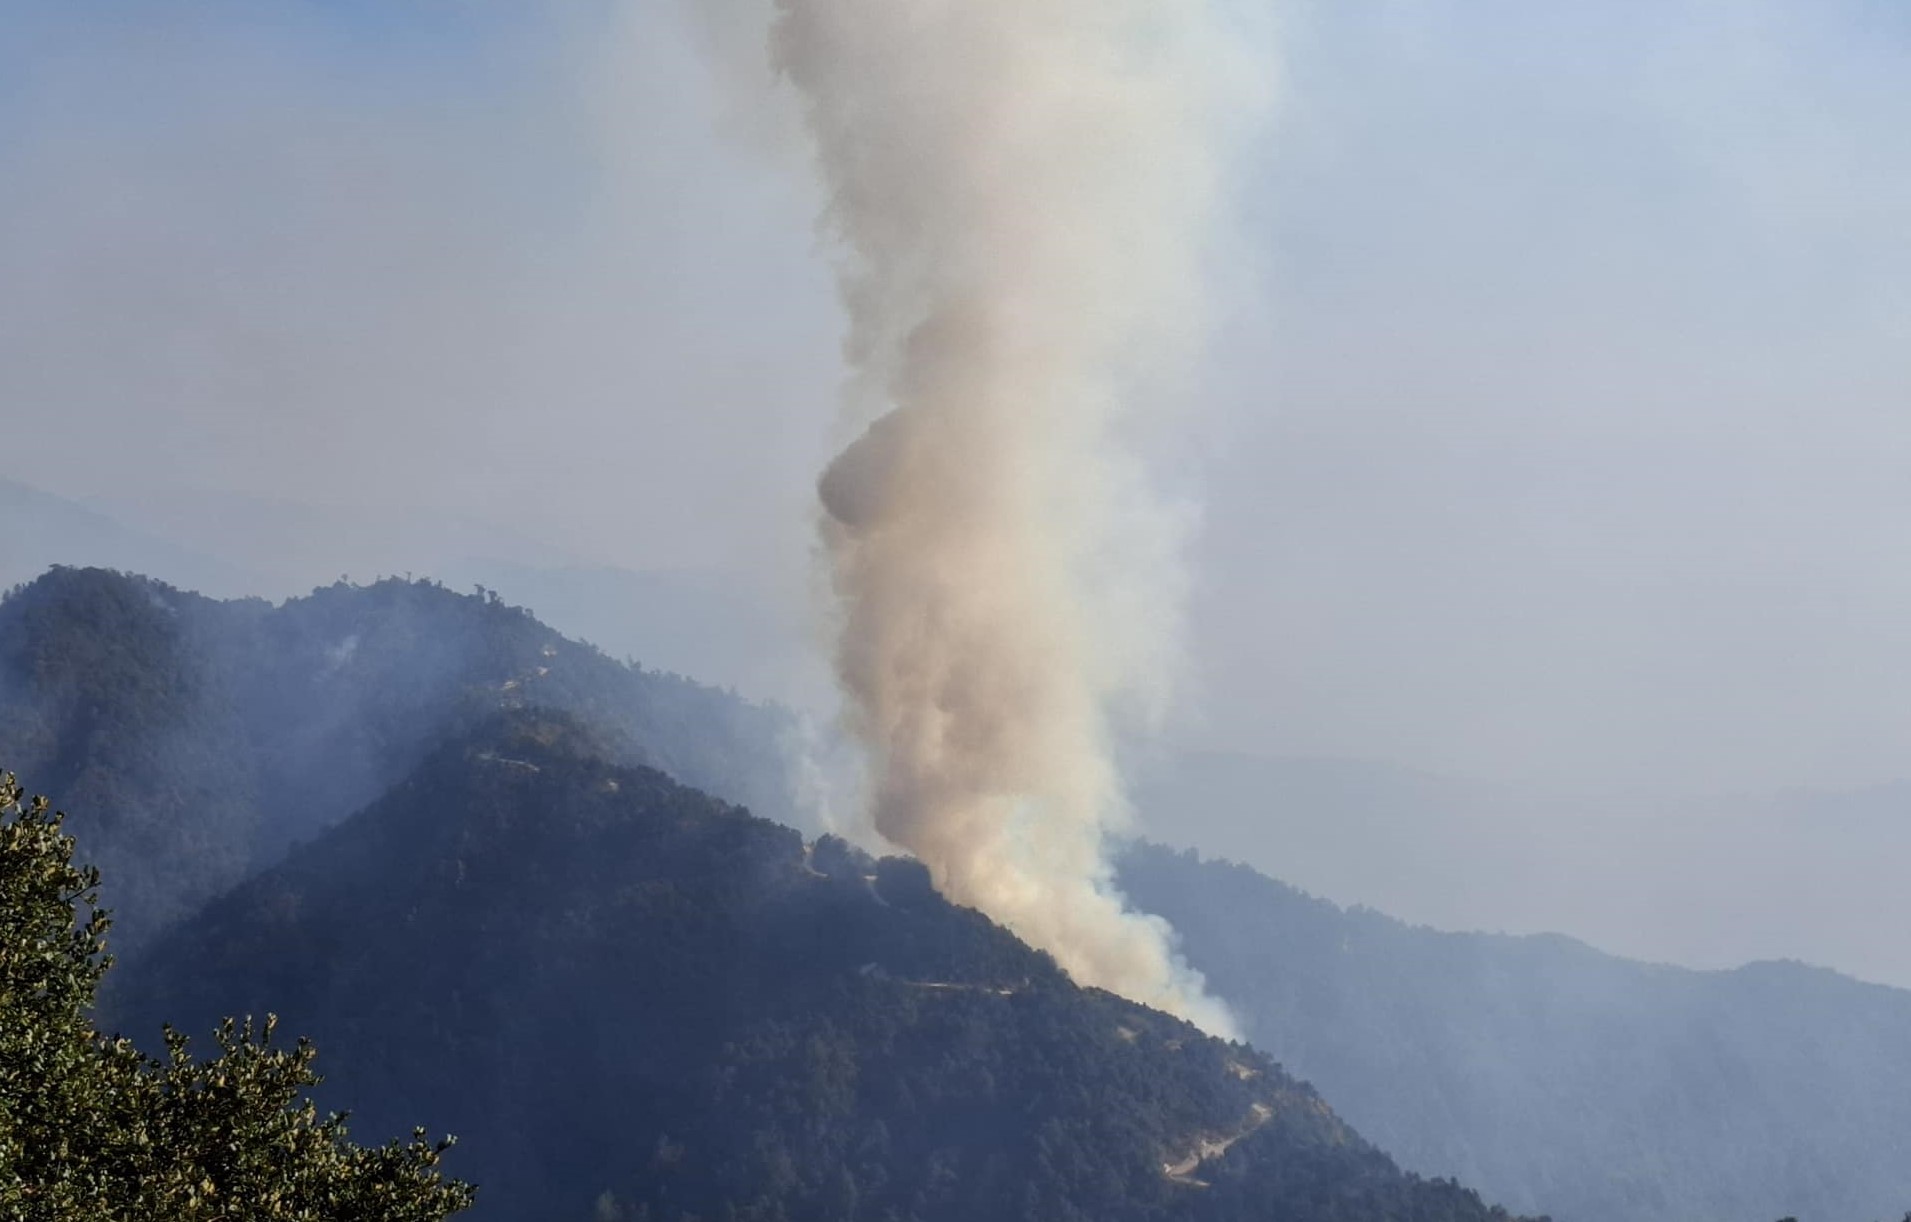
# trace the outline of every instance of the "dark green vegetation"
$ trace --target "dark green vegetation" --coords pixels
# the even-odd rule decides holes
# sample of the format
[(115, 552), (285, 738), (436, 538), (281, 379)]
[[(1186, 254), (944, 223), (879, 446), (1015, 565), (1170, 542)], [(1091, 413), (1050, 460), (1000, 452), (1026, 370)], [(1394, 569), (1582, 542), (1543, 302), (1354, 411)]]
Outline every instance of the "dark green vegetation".
[(1755, 1218), (1786, 1210), (1812, 1222), (1857, 1222), (1898, 1215), (1911, 1189), (1911, 995), (1794, 963), (1762, 963), (1727, 972), (1699, 972), (1616, 959), (1567, 938), (1445, 933), (1409, 926), (1369, 910), (1342, 910), (1242, 867), (1144, 846), (1129, 855), (1122, 876), (1135, 902), (1173, 921), (1192, 961), (1236, 1008), (1253, 1043), (1316, 1084), (1344, 1115), (1409, 1167), (1459, 1178), (1511, 1206), (1580, 1222)]
[(0, 602), (0, 751), (38, 789), (60, 795), (91, 858), (113, 881), (119, 951), (134, 950), (177, 919), (378, 795), (437, 743), (501, 706), (529, 705), (573, 711), (600, 729), (617, 758), (649, 765), (774, 817), (786, 814), (777, 714), (686, 680), (630, 667), (555, 634), (522, 610), (427, 583), (386, 580), (365, 588), (337, 585), (276, 607), (259, 600), (216, 601), (105, 570), (57, 569)]
[[(566, 716), (517, 711), (436, 752), (388, 794), (276, 867), (214, 903), (147, 956), (119, 1000), (119, 1017), (137, 1026), (168, 1013), (192, 1022), (274, 1006), (308, 1028), (338, 1064), (333, 1083), (370, 1132), (419, 1116), (454, 1128), (485, 1192), (476, 1216), (522, 1218), (947, 1219), (1485, 1219), (1493, 1216), (1470, 1191), (1407, 1177), (1268, 1060), (1114, 997), (1076, 988), (1052, 964), (976, 914), (945, 903), (913, 862), (871, 860), (830, 839), (808, 850), (798, 834), (676, 784), (657, 771), (608, 765), (587, 732)], [(1164, 1170), (1209, 1141), (1241, 1139), (1176, 1179)]]
[(312, 1045), (302, 1041), (292, 1050), (271, 1049), (272, 1022), (219, 1025), (217, 1058), (195, 1063), (182, 1036), (167, 1032), (164, 1059), (147, 1058), (126, 1041), (97, 1034), (89, 1014), (103, 972), (107, 916), (98, 909), (97, 871), (72, 864), (74, 843), (42, 799), (26, 800), (11, 774), (0, 774), (0, 1217), (27, 1222), (86, 1222), (136, 1218), (202, 1222), (239, 1217), (290, 1222), (433, 1222), (470, 1204), (469, 1188), (443, 1179), (436, 1168), (445, 1146), (427, 1144), (422, 1134), (372, 1150), (351, 1145), (338, 1116), (321, 1119), (300, 1093), (315, 1083)]

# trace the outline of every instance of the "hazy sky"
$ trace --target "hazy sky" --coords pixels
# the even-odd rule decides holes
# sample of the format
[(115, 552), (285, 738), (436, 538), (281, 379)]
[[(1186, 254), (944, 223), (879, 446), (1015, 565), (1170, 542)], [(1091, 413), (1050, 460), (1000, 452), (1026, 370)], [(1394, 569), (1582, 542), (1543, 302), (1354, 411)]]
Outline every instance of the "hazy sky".
[[(1280, 118), (1242, 167), (1238, 219), (1215, 269), (1223, 319), (1184, 437), (1161, 454), (1163, 484), (1200, 505), (1194, 659), (1178, 731), (1186, 740), (1272, 753), (1368, 757), (1499, 780), (1596, 790), (1852, 785), (1911, 774), (1911, 139), (1911, 8), (1884, 0), (1287, 2), (1277, 5)], [(801, 615), (813, 473), (833, 447), (840, 320), (815, 239), (816, 195), (801, 158), (776, 151), (787, 118), (739, 48), (754, 39), (741, 17), (713, 36), (670, 5), (76, 4), (46, 0), (0, 11), (0, 421), (12, 475), (73, 497), (201, 490), (499, 520), (572, 556), (639, 569), (690, 565), (754, 573)]]

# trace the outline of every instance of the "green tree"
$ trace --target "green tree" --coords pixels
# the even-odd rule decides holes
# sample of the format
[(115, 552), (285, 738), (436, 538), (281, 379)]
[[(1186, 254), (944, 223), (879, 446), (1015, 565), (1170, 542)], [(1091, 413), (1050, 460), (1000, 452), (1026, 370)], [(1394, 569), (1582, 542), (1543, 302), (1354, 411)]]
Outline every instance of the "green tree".
[(43, 798), (27, 799), (11, 773), (0, 773), (0, 1217), (28, 1222), (90, 1222), (135, 1218), (169, 1222), (347, 1222), (435, 1222), (470, 1205), (473, 1189), (439, 1173), (440, 1158), (451, 1142), (429, 1143), (420, 1129), (408, 1141), (367, 1148), (349, 1142), (341, 1115), (321, 1118), (303, 1092), (316, 1083), (313, 1046), (272, 1047), (274, 1021), (222, 1024), (216, 1058), (195, 1061), (184, 1036), (167, 1029), (163, 1058), (146, 1057), (127, 1040), (96, 1032), (90, 1017), (97, 988), (111, 962), (104, 952), (109, 915), (97, 905), (98, 872), (73, 863), (74, 842)]

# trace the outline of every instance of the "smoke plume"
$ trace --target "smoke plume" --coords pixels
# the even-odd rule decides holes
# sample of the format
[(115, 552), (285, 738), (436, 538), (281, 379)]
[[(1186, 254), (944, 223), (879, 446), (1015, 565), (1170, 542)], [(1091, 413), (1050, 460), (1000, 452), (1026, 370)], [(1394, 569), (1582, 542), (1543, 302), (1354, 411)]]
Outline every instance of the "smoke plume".
[(1128, 815), (1111, 748), (1111, 716), (1126, 703), (1159, 694), (1173, 650), (1179, 591), (1175, 516), (1151, 497), (1130, 443), (1166, 370), (1187, 359), (1200, 332), (1200, 246), (1217, 180), (1223, 46), (1199, 0), (779, 0), (772, 55), (802, 96), (830, 199), (825, 224), (839, 243), (852, 423), (864, 429), (822, 475), (823, 539), (843, 617), (836, 661), (853, 728), (870, 752), (872, 820), (886, 838), (919, 856), (947, 896), (988, 913), (1055, 957), (1074, 977), (1230, 1032), (1229, 1016), (1177, 956), (1165, 922), (1129, 910), (1113, 886), (1104, 840)]

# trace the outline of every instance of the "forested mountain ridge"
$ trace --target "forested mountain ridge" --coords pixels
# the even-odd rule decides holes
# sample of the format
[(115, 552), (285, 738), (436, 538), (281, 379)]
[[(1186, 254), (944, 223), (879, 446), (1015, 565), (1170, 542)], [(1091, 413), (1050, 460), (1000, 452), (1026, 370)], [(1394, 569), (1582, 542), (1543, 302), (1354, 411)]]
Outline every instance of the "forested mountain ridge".
[(1449, 933), (1414, 927), (1367, 909), (1344, 910), (1240, 866), (1151, 846), (1134, 847), (1120, 874), (1134, 902), (1173, 921), (1189, 959), (1233, 1006), (1253, 1043), (1311, 1081), (1359, 1128), (1416, 1171), (1455, 1176), (1510, 1206), (1578, 1222), (1751, 1218), (1788, 1212), (1813, 1222), (1864, 1222), (1901, 1215), (1911, 1188), (1911, 995), (1798, 963), (1758, 963), (1734, 971), (1702, 972), (1619, 959), (1565, 937)]
[[(1355, 1125), (1421, 1173), (1454, 1176), (1517, 1208), (1581, 1219), (1762, 1218), (1792, 1209), (1811, 1222), (1864, 1222), (1901, 1212), (1910, 1161), (1892, 1139), (1907, 1132), (1903, 996), (1797, 966), (1767, 965), (1731, 974), (1694, 974), (1611, 959), (1563, 938), (1506, 939), (1410, 930), (1371, 911), (1344, 912), (1244, 871), (1145, 850), (1129, 861), (1126, 883), (1138, 905), (1171, 918), (1189, 955), (1250, 1023), (1253, 1041), (1322, 1089)], [(0, 602), (0, 759), (71, 808), (82, 854), (105, 865), (116, 915), (115, 950), (136, 970), (144, 943), (386, 791), (431, 753), (507, 711), (557, 707), (575, 712), (590, 754), (614, 764), (647, 763), (763, 814), (788, 818), (781, 715), (687, 680), (628, 667), (554, 633), (521, 610), (419, 581), (331, 587), (282, 605), (206, 600), (152, 581), (96, 570), (54, 570)], [(389, 1115), (464, 1130), (397, 1102)], [(826, 841), (811, 863), (827, 874), (837, 848)], [(262, 989), (259, 1004), (292, 1012)]]
[(133, 1030), (163, 1014), (195, 1024), (224, 1011), (278, 1010), (320, 1042), (363, 1133), (415, 1118), (459, 1132), (463, 1166), (482, 1169), (479, 1215), (498, 1218), (975, 1219), (1442, 1219), (1504, 1218), (1458, 1186), (1414, 1180), (1347, 1128), (1313, 1092), (1258, 1054), (1104, 993), (1076, 988), (1051, 962), (973, 912), (946, 903), (914, 862), (869, 859), (835, 840), (816, 843), (647, 771), (606, 764), (586, 731), (566, 717), (522, 710), (438, 750), (387, 795), (187, 922), (131, 971), (112, 1017)]
[(777, 744), (788, 723), (781, 713), (680, 678), (626, 665), (562, 636), (493, 596), (460, 594), (430, 583), (388, 579), (363, 587), (339, 584), (277, 606), (258, 600), (213, 601), (149, 579), (95, 569), (55, 569), (0, 601), (0, 749), (28, 785), (62, 795), (85, 853), (116, 880), (120, 949), (136, 948), (160, 929), (379, 794), (436, 744), (499, 708), (531, 705), (572, 710), (594, 725), (616, 758), (646, 763), (775, 817), (787, 813), (787, 788)]

